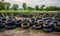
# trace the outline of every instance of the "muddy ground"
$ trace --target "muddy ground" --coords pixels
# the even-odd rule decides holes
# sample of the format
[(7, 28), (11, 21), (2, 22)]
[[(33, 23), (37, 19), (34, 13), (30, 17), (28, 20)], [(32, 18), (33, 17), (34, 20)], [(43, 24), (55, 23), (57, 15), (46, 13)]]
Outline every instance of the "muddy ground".
[(15, 30), (4, 30), (0, 31), (0, 36), (60, 36), (60, 32), (55, 32), (47, 33), (40, 30), (24, 30), (26, 29), (22, 30), (17, 30), (13, 29)]

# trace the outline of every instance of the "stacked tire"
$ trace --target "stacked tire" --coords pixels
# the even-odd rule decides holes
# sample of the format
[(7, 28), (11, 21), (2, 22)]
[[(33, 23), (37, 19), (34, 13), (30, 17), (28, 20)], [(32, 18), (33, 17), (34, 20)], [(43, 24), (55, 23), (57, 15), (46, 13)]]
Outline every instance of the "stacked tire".
[(21, 26), (22, 20), (16, 20), (16, 26), (19, 27)]
[(29, 27), (30, 26), (29, 21), (30, 20), (24, 19), (20, 22), (22, 22), (21, 25), (21, 27), (25, 29)]
[(53, 21), (50, 20), (46, 20), (44, 24), (43, 25), (43, 30), (47, 32), (52, 32), (53, 30)]
[(43, 30), (47, 32), (52, 32), (53, 30), (53, 26), (52, 25), (54, 24), (50, 23), (51, 24), (46, 23), (44, 24), (43, 25)]
[(17, 20), (13, 19), (9, 19), (6, 21), (5, 28), (8, 29), (14, 29), (16, 26), (15, 20), (16, 21)]
[(60, 22), (56, 20), (57, 21), (54, 21), (53, 25), (54, 23), (54, 30), (56, 31), (60, 31)]
[(34, 29), (42, 29), (43, 25), (43, 20), (37, 20), (37, 22), (34, 26), (33, 24)]
[(4, 22), (3, 24), (1, 20), (0, 22), (0, 29), (4, 28), (4, 24), (5, 26)]
[[(58, 31), (60, 31), (60, 18), (58, 18), (52, 19), (51, 15), (47, 14), (43, 16), (43, 19), (42, 16), (36, 17), (38, 18), (34, 18), (30, 17), (33, 15), (28, 14), (24, 14), (21, 16), (25, 18), (18, 20), (14, 17), (11, 18), (11, 15), (8, 19), (4, 17), (1, 16), (3, 15), (0, 15), (0, 29), (4, 28), (9, 29), (13, 29), (17, 27), (21, 27), (25, 29), (29, 28), (30, 26), (34, 29), (43, 29), (43, 31), (48, 32), (52, 32), (53, 30)], [(31, 19), (26, 19), (26, 18), (30, 18)], [(28, 15), (29, 15), (29, 16), (28, 17)]]
[(31, 26), (37, 23), (36, 19), (34, 18), (30, 18), (29, 20), (30, 26)]

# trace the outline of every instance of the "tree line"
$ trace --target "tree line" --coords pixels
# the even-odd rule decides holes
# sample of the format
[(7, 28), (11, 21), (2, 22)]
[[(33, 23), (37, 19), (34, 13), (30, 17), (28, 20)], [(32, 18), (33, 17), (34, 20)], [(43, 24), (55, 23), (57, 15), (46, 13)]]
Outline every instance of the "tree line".
[[(23, 3), (22, 6), (23, 7), (22, 10), (32, 10), (30, 11), (34, 10), (39, 11), (45, 11), (43, 10), (50, 11), (60, 11), (60, 7), (56, 6), (48, 6), (46, 7), (45, 5), (41, 5), (41, 7), (37, 5), (35, 6), (34, 7), (34, 8), (30, 6), (27, 6), (26, 3)], [(0, 10), (9, 10), (11, 5), (10, 3), (4, 2), (0, 2)], [(17, 9), (18, 11), (19, 7), (17, 4), (13, 4), (12, 7), (12, 9), (16, 11)], [(4, 1), (5, 0), (3, 0), (3, 1)]]

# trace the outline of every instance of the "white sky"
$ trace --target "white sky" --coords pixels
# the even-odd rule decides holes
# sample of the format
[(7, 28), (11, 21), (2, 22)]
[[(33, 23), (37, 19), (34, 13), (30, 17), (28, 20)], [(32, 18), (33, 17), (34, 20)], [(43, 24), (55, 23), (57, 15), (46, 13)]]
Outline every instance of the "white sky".
[[(21, 8), (22, 4), (22, 3), (26, 3), (28, 5), (26, 6), (30, 6), (34, 7), (35, 5), (39, 5), (39, 6), (43, 5), (50, 6), (51, 5), (56, 6), (60, 6), (60, 0), (5, 0), (5, 2), (8, 2), (12, 4), (18, 4)], [(0, 0), (0, 1), (1, 1), (2, 0)]]

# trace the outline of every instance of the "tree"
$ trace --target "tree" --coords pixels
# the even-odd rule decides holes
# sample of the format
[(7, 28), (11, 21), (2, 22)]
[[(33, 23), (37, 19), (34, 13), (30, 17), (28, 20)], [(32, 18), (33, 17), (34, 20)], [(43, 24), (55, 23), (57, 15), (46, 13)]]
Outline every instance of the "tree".
[(31, 10), (29, 11), (33, 10), (33, 8), (29, 6), (28, 5), (27, 10)]
[(20, 7), (16, 4), (13, 4), (12, 8), (15, 10), (16, 10)]
[(0, 2), (0, 10), (4, 10), (5, 8), (5, 4), (2, 2)]
[(5, 1), (5, 9), (8, 10), (9, 10), (10, 4), (11, 3), (6, 3)]
[(57, 7), (57, 10), (60, 11), (60, 7)]
[(39, 10), (39, 6), (37, 4), (35, 7), (35, 10)]
[(52, 11), (57, 10), (57, 7), (55, 6), (49, 6), (45, 8), (47, 11)]
[(3, 1), (5, 0), (1, 0)]
[(26, 8), (26, 3), (23, 3), (22, 6), (25, 11)]
[(39, 9), (43, 10), (45, 6), (46, 5), (41, 5), (41, 8)]

